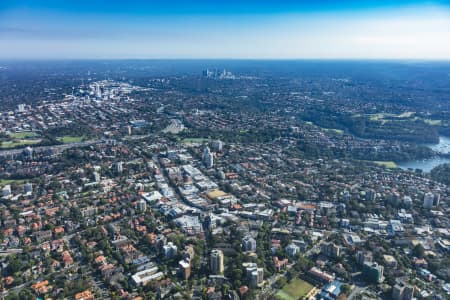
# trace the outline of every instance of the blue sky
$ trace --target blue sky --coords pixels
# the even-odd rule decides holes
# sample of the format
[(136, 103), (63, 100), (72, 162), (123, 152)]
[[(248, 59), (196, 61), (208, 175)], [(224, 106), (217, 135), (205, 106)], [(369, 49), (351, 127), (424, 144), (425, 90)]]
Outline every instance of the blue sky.
[(293, 1), (289, 0), (193, 1), (148, 0), (144, 1), (130, 0), (124, 1), (102, 0), (0, 0), (0, 58), (50, 59), (79, 58), (234, 58), (277, 59), (316, 58), (332, 59), (336, 58), (377, 59), (450, 59), (450, 1), (403, 1), (399, 0), (375, 1)]

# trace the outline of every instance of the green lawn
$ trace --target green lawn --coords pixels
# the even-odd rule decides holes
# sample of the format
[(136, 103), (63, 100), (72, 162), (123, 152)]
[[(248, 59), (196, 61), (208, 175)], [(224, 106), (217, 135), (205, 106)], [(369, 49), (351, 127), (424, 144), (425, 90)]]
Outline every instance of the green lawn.
[[(318, 126), (323, 130), (326, 131), (331, 131), (339, 134), (343, 134), (344, 132), (343, 130), (334, 128), (326, 128)], [(307, 125), (316, 125), (313, 122), (307, 121), (304, 123)]]
[(396, 163), (392, 161), (374, 161), (372, 162), (378, 165), (383, 166), (387, 168), (391, 168), (393, 169), (398, 167)]
[(330, 128), (321, 128), (326, 131), (331, 131), (339, 134), (343, 134), (344, 132), (344, 131), (340, 129)]
[(209, 139), (205, 138), (186, 138), (182, 140), (182, 143), (189, 144), (195, 143), (199, 143), (208, 142)]
[[(398, 122), (409, 121), (416, 121), (420, 120), (427, 124), (434, 126), (439, 126), (442, 124), (442, 120), (430, 119), (426, 119), (415, 116), (415, 112), (407, 112), (397, 115), (393, 114), (385, 113), (372, 114), (368, 115), (371, 121), (381, 121), (383, 126), (385, 123), (393, 121), (392, 118), (397, 118)], [(390, 119), (386, 119), (386, 118), (390, 118)]]
[(0, 187), (2, 187), (9, 184), (22, 184), (26, 181), (25, 180), (21, 180), (5, 179), (0, 179)]
[(33, 132), (15, 132), (17, 133), (13, 133), (9, 134), (10, 137), (14, 139), (23, 139), (35, 137), (37, 136), (37, 134)]
[(17, 140), (11, 141), (1, 142), (0, 148), (7, 149), (13, 148), (26, 145), (32, 145), (40, 143), (41, 141), (40, 139), (37, 139), (33, 140)]
[(280, 290), (275, 295), (277, 299), (282, 300), (297, 300), (306, 295), (313, 289), (313, 286), (305, 281), (304, 281), (300, 279), (293, 279), (290, 283), (286, 285)]
[(388, 168), (393, 168), (391, 169), (398, 168), (398, 165), (393, 161), (377, 161), (363, 160), (359, 160), (359, 161), (367, 163), (378, 164), (376, 165), (382, 166)]
[(63, 143), (65, 144), (72, 143), (81, 142), (85, 140), (85, 137), (83, 136), (62, 136), (57, 138), (58, 141)]

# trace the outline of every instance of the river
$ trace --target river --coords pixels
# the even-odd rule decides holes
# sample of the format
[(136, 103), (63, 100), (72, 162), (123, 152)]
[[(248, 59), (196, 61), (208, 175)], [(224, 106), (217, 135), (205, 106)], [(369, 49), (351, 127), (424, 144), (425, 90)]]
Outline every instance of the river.
[[(441, 164), (450, 163), (450, 158), (434, 157), (434, 158), (418, 160), (401, 163), (398, 163), (398, 166), (403, 169), (420, 169), (425, 172), (429, 172), (435, 167)], [(439, 153), (446, 154), (450, 154), (450, 137), (440, 136), (440, 140), (438, 144), (432, 145), (426, 145), (435, 151)]]

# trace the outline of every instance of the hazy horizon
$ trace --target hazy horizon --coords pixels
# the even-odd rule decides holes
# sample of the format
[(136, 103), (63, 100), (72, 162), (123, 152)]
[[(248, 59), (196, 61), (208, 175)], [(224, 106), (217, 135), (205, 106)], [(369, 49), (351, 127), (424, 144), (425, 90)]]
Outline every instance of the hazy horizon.
[(262, 2), (253, 0), (235, 1), (142, 1), (132, 0), (122, 3), (101, 0), (83, 1), (42, 1), (12, 0), (0, 4), (0, 59), (63, 60), (106, 59), (170, 59), (301, 60), (450, 60), (450, 1), (405, 1), (399, 0), (382, 3), (378, 1), (316, 1), (312, 3), (307, 1), (277, 1), (269, 0)]

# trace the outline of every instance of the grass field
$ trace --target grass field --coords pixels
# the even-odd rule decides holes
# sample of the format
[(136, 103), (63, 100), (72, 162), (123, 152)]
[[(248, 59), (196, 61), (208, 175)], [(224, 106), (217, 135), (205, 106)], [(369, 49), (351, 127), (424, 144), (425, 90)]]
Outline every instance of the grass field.
[(58, 141), (63, 143), (65, 144), (72, 143), (81, 142), (85, 140), (85, 137), (83, 136), (62, 136), (57, 138)]
[(344, 131), (340, 129), (330, 128), (321, 128), (326, 131), (331, 131), (339, 134), (343, 134), (344, 132)]
[(442, 125), (442, 120), (430, 119), (426, 119), (416, 116), (415, 117), (415, 112), (406, 112), (398, 115), (385, 113), (373, 114), (368, 115), (371, 121), (381, 121), (383, 126), (384, 124), (388, 122), (396, 121), (392, 119), (397, 117), (397, 121), (422, 121), (427, 124), (434, 126), (438, 126)]
[(387, 168), (396, 168), (398, 167), (396, 163), (392, 161), (374, 161), (372, 162), (378, 165), (383, 166)]
[(4, 179), (0, 179), (0, 187), (2, 187), (9, 184), (22, 184), (26, 181), (24, 180), (20, 180)]
[(1, 143), (0, 148), (4, 149), (8, 149), (26, 145), (32, 145), (40, 143), (41, 141), (40, 139), (37, 139), (33, 140), (18, 140), (3, 142)]
[(286, 285), (279, 291), (275, 295), (277, 299), (282, 300), (297, 300), (306, 295), (313, 289), (312, 285), (300, 279), (293, 279), (290, 283)]
[[(336, 132), (334, 133), (343, 134), (344, 132), (344, 131), (340, 129), (330, 128), (326, 128), (318, 126), (323, 130), (326, 131)], [(313, 122), (307, 121), (304, 123), (307, 125), (316, 125)]]
[(33, 132), (15, 132), (17, 133), (13, 133), (9, 134), (10, 137), (14, 139), (23, 139), (35, 137), (37, 136), (37, 134)]
[(182, 143), (189, 144), (195, 143), (199, 143), (208, 142), (209, 139), (205, 138), (186, 138), (182, 140)]

